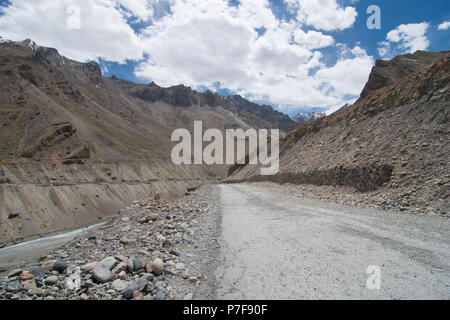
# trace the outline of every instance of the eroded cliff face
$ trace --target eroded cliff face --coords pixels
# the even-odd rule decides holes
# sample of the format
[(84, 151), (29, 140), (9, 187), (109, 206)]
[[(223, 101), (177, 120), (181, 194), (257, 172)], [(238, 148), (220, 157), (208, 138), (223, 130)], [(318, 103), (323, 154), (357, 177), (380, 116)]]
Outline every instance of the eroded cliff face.
[(319, 185), (339, 185), (352, 187), (359, 191), (383, 194), (388, 202), (397, 202), (399, 206), (426, 209), (431, 207), (444, 214), (449, 206), (448, 200), (450, 175), (448, 160), (450, 156), (449, 134), (450, 62), (450, 54), (445, 54), (424, 69), (405, 77), (387, 86), (372, 92), (349, 109), (301, 126), (289, 134), (281, 143), (280, 175), (270, 177), (261, 177), (257, 168), (248, 165), (236, 171), (229, 179), (257, 181), (266, 180), (282, 183), (307, 183)]
[(115, 216), (122, 209), (137, 199), (145, 199), (152, 198), (158, 193), (169, 199), (183, 195), (188, 187), (216, 181), (215, 175), (208, 176), (199, 166), (186, 166), (180, 167), (167, 164), (170, 162), (120, 161), (115, 162), (84, 160), (85, 164), (77, 164), (65, 165), (57, 161), (52, 162), (2, 164), (2, 174), (8, 181), (0, 185), (0, 210), (1, 214), (0, 235), (1, 242), (6, 242), (12, 239), (18, 240), (33, 237), (60, 230), (75, 228)]
[(203, 129), (214, 128), (271, 128), (275, 125), (256, 115), (230, 105), (217, 95), (210, 92), (200, 93), (183, 86), (162, 89), (153, 83), (148, 85), (138, 84), (112, 77), (103, 77), (99, 65), (93, 62), (81, 63), (65, 58), (54, 49), (41, 47), (28, 40), (23, 42), (13, 42), (7, 41), (0, 43), (0, 197), (0, 243), (14, 239), (28, 238), (42, 234), (92, 223), (103, 217), (111, 216), (134, 200), (148, 197), (159, 191), (166, 198), (184, 194), (187, 186), (197, 185), (205, 181), (215, 182), (226, 176), (227, 169), (219, 166), (173, 166), (170, 156), (172, 148), (176, 142), (171, 142), (171, 133), (178, 128), (193, 129), (194, 120), (203, 120)]

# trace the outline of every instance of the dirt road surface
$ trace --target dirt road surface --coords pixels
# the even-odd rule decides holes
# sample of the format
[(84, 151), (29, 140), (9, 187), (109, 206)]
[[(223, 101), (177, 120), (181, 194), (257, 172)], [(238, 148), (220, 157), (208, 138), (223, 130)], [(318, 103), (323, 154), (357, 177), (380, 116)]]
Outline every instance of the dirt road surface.
[[(280, 194), (267, 188), (243, 184), (220, 186), (222, 202), (222, 229), (221, 252), (216, 273), (220, 284), (218, 297), (222, 299), (450, 299), (450, 226), (448, 218), (440, 217), (418, 216), (365, 209), (349, 208)], [(377, 290), (377, 279), (381, 281)], [(379, 268), (381, 274), (374, 273)]]

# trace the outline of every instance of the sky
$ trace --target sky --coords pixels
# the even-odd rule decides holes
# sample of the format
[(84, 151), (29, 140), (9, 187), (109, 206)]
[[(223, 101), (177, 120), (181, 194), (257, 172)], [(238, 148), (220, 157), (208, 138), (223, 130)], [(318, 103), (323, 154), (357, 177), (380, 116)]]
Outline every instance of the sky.
[(376, 59), (390, 59), (396, 55), (423, 50), (437, 51), (450, 50), (450, 1), (445, 0), (254, 0), (10, 0), (0, 0), (0, 36), (4, 39), (19, 41), (28, 38), (43, 46), (54, 47), (64, 56), (79, 61), (98, 61), (105, 76), (115, 75), (120, 78), (142, 83), (154, 82), (164, 87), (183, 84), (201, 91), (210, 90), (223, 95), (239, 94), (252, 101), (269, 104), (291, 116), (300, 112), (321, 111), (331, 113), (347, 103), (352, 103), (359, 97)]

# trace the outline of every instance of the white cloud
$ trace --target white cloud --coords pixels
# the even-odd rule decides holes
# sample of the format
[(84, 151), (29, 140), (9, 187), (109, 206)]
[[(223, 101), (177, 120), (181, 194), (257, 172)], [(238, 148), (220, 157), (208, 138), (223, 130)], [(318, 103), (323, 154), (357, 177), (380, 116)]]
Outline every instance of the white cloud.
[(257, 28), (263, 28), (261, 27), (270, 28), (275, 28), (277, 25), (277, 20), (269, 7), (269, 0), (247, 0), (240, 3), (238, 10), (238, 14), (240, 18), (247, 21), (252, 27)]
[(330, 46), (335, 42), (332, 36), (321, 34), (323, 33), (311, 30), (306, 32), (301, 29), (296, 29), (294, 32), (294, 39), (299, 45), (304, 46), (310, 49), (315, 49), (322, 48)]
[(392, 56), (404, 53), (413, 53), (418, 50), (426, 50), (431, 43), (425, 35), (430, 25), (426, 22), (423, 23), (403, 24), (397, 27), (388, 33), (386, 39), (387, 41), (380, 42), (378, 51), (381, 57), (392, 57)]
[(137, 21), (147, 21), (152, 18), (154, 13), (153, 9), (152, 4), (155, 0), (116, 0), (116, 3), (124, 8), (125, 14), (129, 17), (135, 17)]
[(368, 79), (373, 63), (373, 59), (367, 55), (365, 51), (359, 47), (356, 47), (350, 50), (350, 51), (353, 56), (352, 58), (347, 58), (339, 60), (333, 67), (321, 69), (317, 73), (317, 77), (328, 87), (332, 90), (336, 96), (343, 97), (346, 95), (351, 95), (355, 96), (360, 94), (364, 86)]
[[(257, 100), (265, 100), (279, 105), (284, 111), (293, 111), (298, 108), (315, 107), (327, 109), (345, 104), (351, 96), (357, 97), (366, 81), (372, 65), (372, 59), (361, 47), (348, 48), (340, 44), (335, 45), (342, 48), (341, 57), (334, 66), (325, 65), (322, 53), (316, 49), (334, 45), (333, 37), (314, 30), (305, 31), (300, 21), (282, 21), (274, 15), (267, 0), (248, 0), (237, 6), (231, 6), (227, 0), (169, 0), (170, 10), (156, 19), (152, 16), (156, 9), (152, 5), (163, 0), (132, 1), (128, 0), (81, 0), (77, 2), (81, 9), (81, 30), (68, 30), (66, 24), (67, 15), (66, 8), (74, 2), (70, 0), (51, 1), (47, 0), (26, 1), (22, 0), (11, 0), (11, 5), (3, 10), (5, 15), (0, 16), (0, 35), (15, 40), (30, 38), (44, 46), (56, 47), (64, 56), (81, 61), (102, 57), (107, 60), (123, 62), (127, 59), (138, 61), (135, 75), (146, 81), (153, 81), (164, 86), (183, 84), (196, 88), (205, 86), (212, 89), (218, 81), (220, 86)], [(314, 12), (315, 5), (308, 1), (301, 0), (310, 13), (307, 20), (324, 30), (345, 28), (352, 24), (356, 15), (350, 14), (354, 8), (341, 8), (332, 0), (323, 0), (324, 16), (319, 20), (320, 12)], [(147, 26), (137, 31), (132, 28), (135, 21), (147, 22)], [(257, 32), (261, 27), (266, 31), (262, 35)]]
[[(235, 24), (233, 20), (225, 17), (218, 19), (205, 15), (201, 15), (185, 22), (176, 18), (165, 19), (166, 26), (163, 30), (160, 25), (155, 26), (160, 32), (149, 31), (154, 35), (146, 41), (146, 51), (150, 56), (149, 60), (141, 65), (137, 70), (136, 74), (141, 77), (154, 80), (158, 83), (167, 86), (181, 83), (192, 86), (209, 85), (220, 79), (225, 79), (233, 84), (248, 76), (244, 65), (247, 60), (251, 50), (251, 45), (256, 33), (252, 28), (244, 25)], [(203, 30), (208, 30), (207, 34)]]
[(256, 40), (252, 49), (252, 53), (250, 57), (250, 61), (255, 72), (261, 72), (273, 78), (282, 78), (289, 74), (296, 74), (305, 63), (307, 63), (313, 54), (308, 48), (291, 43), (293, 27), (291, 24), (286, 23), (282, 23), (277, 29), (269, 30), (261, 37)]
[(450, 21), (446, 21), (444, 22), (438, 26), (438, 30), (448, 30), (450, 27)]
[(80, 0), (75, 3), (80, 8), (81, 26), (80, 30), (67, 28), (67, 20), (69, 16), (67, 10), (74, 2), (70, 0), (60, 0), (56, 1), (40, 0), (29, 1), (25, 0), (12, 0), (10, 6), (2, 9), (4, 15), (0, 16), (0, 33), (6, 38), (13, 40), (22, 40), (26, 38), (31, 38), (40, 45), (58, 48), (61, 54), (76, 60), (96, 60), (99, 56), (111, 61), (122, 62), (127, 59), (140, 59), (143, 53), (143, 49), (139, 38), (127, 23), (125, 17), (116, 9), (117, 2), (105, 0), (96, 1), (92, 0)]
[(297, 20), (302, 23), (312, 26), (319, 30), (331, 31), (336, 30), (343, 30), (353, 26), (354, 23), (358, 14), (355, 8), (350, 6), (342, 7), (338, 4), (336, 0), (285, 0), (285, 1), (292, 12), (297, 11)]

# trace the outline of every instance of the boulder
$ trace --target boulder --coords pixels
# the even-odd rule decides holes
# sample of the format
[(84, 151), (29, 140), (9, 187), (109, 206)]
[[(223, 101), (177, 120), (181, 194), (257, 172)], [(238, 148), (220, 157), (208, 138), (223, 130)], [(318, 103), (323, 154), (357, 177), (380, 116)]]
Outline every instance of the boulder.
[(95, 280), (101, 283), (104, 283), (112, 281), (114, 278), (114, 274), (107, 268), (101, 265), (97, 265), (92, 271), (92, 275)]

